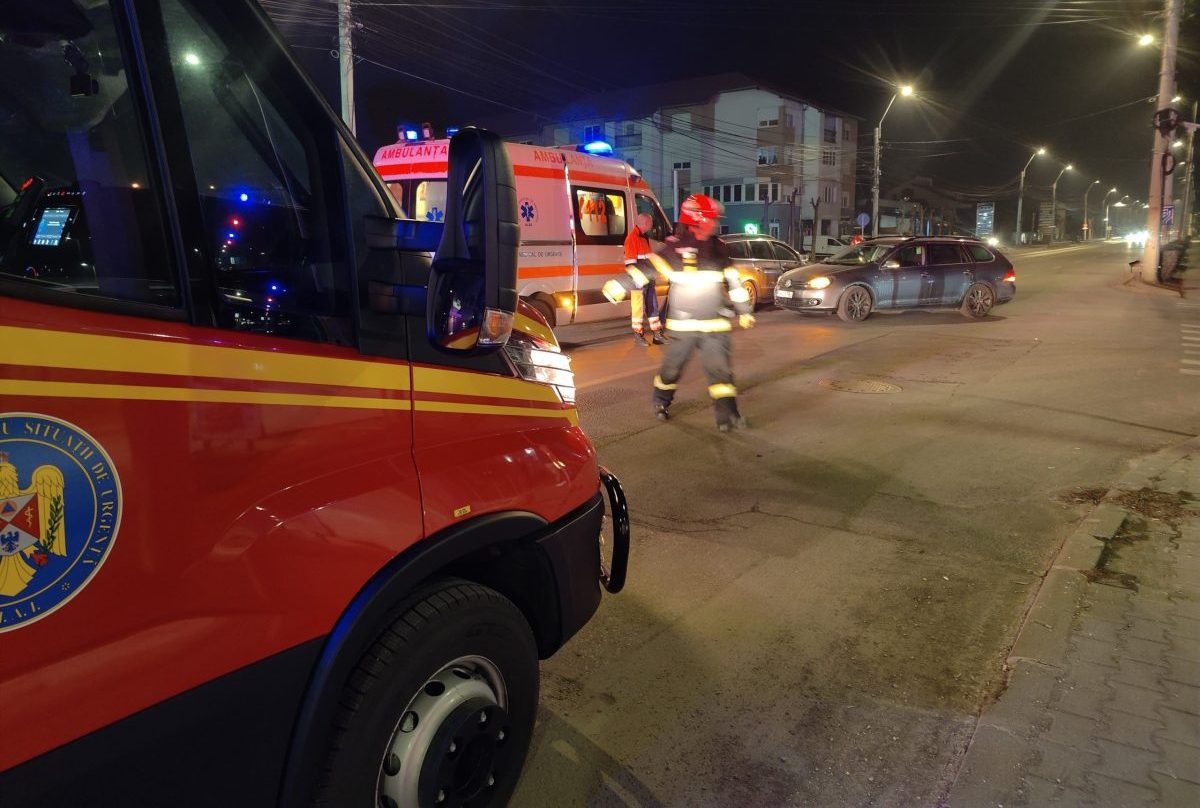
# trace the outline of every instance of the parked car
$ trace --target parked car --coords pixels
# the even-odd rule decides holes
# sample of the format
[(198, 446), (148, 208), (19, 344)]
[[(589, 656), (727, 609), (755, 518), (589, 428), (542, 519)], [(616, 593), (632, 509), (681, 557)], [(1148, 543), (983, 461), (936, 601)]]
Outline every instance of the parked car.
[(894, 237), (869, 240), (823, 261), (783, 273), (776, 286), (774, 302), (779, 307), (802, 312), (836, 313), (845, 322), (862, 322), (875, 310), (921, 307), (957, 307), (968, 318), (983, 318), (995, 304), (1007, 303), (1015, 294), (1015, 273), (1012, 263), (993, 247), (975, 239), (927, 237), (909, 238)]
[(815, 247), (815, 254), (819, 257), (834, 255), (840, 252), (851, 245), (851, 240), (830, 236), (816, 236)]
[(760, 302), (771, 299), (778, 279), (785, 272), (805, 265), (806, 259), (794, 249), (785, 243), (769, 236), (753, 234), (730, 234), (719, 237), (726, 245), (735, 264), (739, 269), (743, 286), (749, 294), (752, 306), (757, 306)]

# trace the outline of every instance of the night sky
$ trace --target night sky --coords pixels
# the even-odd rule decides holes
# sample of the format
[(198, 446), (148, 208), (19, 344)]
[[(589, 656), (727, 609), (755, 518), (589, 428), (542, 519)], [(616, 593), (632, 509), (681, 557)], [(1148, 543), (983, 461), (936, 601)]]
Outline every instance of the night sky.
[[(361, 28), (357, 34), (359, 138), (368, 151), (393, 140), (397, 120), (432, 121), (437, 129), (490, 118), (509, 109), (550, 113), (586, 92), (729, 71), (743, 72), (778, 90), (863, 117), (860, 161), (870, 164), (869, 134), (898, 82), (916, 86), (917, 99), (898, 99), (884, 124), (884, 186), (918, 175), (932, 176), (939, 186), (981, 199), (1014, 197), (1018, 171), (1035, 147), (1045, 144), (1051, 155), (1035, 160), (1027, 179), (1032, 195), (1050, 183), (1065, 161), (1079, 169), (1060, 180), (1059, 198), (1077, 201), (1092, 178), (1145, 199), (1160, 47), (1138, 47), (1136, 37), (1147, 31), (1162, 39), (1161, 3), (1142, 0), (957, 0), (801, 0), (740, 2), (471, 0), (365, 1), (353, 4)], [(337, 107), (334, 0), (263, 0), (288, 39)], [(1200, 35), (1195, 0), (1186, 0), (1178, 66), (1179, 92), (1190, 100), (1200, 94)]]

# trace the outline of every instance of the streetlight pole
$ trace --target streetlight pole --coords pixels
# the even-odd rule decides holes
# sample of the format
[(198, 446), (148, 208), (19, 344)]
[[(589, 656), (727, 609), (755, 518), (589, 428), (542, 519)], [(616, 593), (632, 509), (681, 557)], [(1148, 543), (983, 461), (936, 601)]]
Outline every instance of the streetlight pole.
[(1095, 179), (1085, 190), (1084, 198), (1083, 223), (1083, 227), (1085, 240), (1090, 240), (1091, 234), (1091, 228), (1088, 219), (1088, 197), (1090, 193), (1090, 189), (1095, 185), (1100, 183), (1100, 179)]
[[(1183, 196), (1181, 221), (1182, 227), (1181, 234), (1183, 238), (1188, 239), (1192, 234), (1192, 205), (1195, 150), (1196, 129), (1192, 128), (1189, 132), (1188, 147), (1185, 165), (1184, 180), (1187, 186)], [(1196, 122), (1200, 102), (1193, 101), (1192, 121)]]
[(1104, 239), (1106, 240), (1111, 237), (1111, 229), (1109, 221), (1109, 215), (1110, 207), (1108, 203), (1108, 199), (1111, 194), (1117, 193), (1117, 189), (1114, 187), (1107, 192), (1102, 202), (1105, 209), (1104, 224)]
[(1056, 202), (1056, 191), (1058, 182), (1064, 173), (1072, 168), (1071, 164), (1066, 164), (1060, 172), (1052, 184), (1052, 228), (1051, 241), (1058, 241), (1058, 222)]
[(880, 182), (881, 132), (882, 124), (897, 97), (902, 96), (907, 97), (913, 95), (913, 88), (909, 85), (904, 85), (891, 98), (874, 131), (874, 166), (872, 184), (872, 235), (876, 238), (879, 234), (879, 200)]
[(352, 134), (356, 134), (356, 122), (354, 92), (354, 62), (352, 32), (354, 26), (350, 0), (338, 0), (338, 52), (341, 110), (343, 120)]
[(1038, 156), (1045, 155), (1046, 149), (1044, 147), (1036, 149), (1020, 172), (1017, 214), (1017, 223), (1014, 244), (1018, 246), (1021, 242), (1023, 194), (1026, 172), (1033, 160)]

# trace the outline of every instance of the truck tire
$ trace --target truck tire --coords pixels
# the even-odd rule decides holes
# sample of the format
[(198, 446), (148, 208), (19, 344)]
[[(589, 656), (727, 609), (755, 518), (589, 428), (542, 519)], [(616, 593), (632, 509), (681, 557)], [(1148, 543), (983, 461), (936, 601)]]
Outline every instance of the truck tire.
[(372, 805), (387, 808), (488, 808), (506, 805), (517, 783), (532, 733), (538, 696), (538, 654), (533, 634), (523, 615), (512, 602), (494, 590), (461, 580), (446, 580), (416, 593), (403, 613), (381, 632), (343, 687), (333, 741), (315, 805), (326, 806)]

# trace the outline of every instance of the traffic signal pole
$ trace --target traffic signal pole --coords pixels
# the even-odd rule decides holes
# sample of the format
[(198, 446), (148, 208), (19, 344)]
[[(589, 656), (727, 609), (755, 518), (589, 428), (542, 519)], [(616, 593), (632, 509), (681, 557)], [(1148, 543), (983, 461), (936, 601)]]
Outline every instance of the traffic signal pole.
[[(1165, 170), (1170, 153), (1171, 133), (1155, 126), (1155, 143), (1150, 166), (1150, 181), (1146, 228), (1148, 235), (1140, 266), (1142, 282), (1155, 285), (1159, 282), (1158, 269), (1161, 252), (1162, 217), (1165, 199), (1170, 199), (1171, 181)], [(1160, 69), (1157, 108), (1160, 112), (1169, 109), (1175, 93), (1175, 73), (1176, 53), (1182, 6), (1182, 0), (1165, 0), (1164, 5), (1165, 18), (1163, 44)]]

